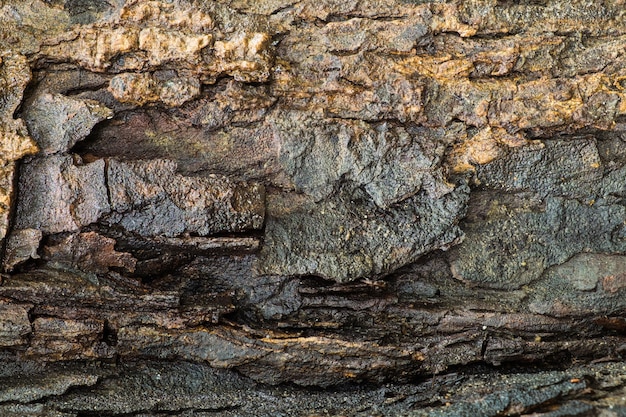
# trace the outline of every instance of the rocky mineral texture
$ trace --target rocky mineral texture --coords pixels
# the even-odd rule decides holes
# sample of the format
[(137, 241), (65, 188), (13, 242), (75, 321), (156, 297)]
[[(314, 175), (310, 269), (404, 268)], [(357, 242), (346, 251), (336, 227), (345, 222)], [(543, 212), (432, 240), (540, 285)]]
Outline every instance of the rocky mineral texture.
[(0, 2), (0, 262), (0, 414), (10, 416), (207, 416), (211, 415), (614, 416), (624, 415), (626, 324), (626, 6), (623, 1), (259, 0), (6, 0)]
[(223, 232), (239, 232), (262, 228), (264, 217), (264, 190), (262, 185), (234, 183), (226, 178), (213, 175), (206, 177), (186, 177), (176, 174), (176, 162), (164, 160), (155, 160), (148, 162), (120, 162), (109, 159), (106, 175), (112, 213), (102, 221), (106, 224), (117, 224), (126, 230), (144, 236), (159, 236), (172, 237), (191, 233), (203, 236)]

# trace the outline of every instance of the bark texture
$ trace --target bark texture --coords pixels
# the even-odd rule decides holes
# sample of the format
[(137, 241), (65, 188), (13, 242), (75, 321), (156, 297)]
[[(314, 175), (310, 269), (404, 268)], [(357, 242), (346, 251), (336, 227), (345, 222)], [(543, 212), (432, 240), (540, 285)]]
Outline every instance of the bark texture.
[(626, 291), (626, 4), (622, 1), (572, 1), (270, 0), (254, 1), (146, 0), (3, 0), (0, 4), (0, 233), (3, 276), (0, 285), (0, 414), (18, 416), (400, 415), (429, 416), (616, 416), (625, 415)]

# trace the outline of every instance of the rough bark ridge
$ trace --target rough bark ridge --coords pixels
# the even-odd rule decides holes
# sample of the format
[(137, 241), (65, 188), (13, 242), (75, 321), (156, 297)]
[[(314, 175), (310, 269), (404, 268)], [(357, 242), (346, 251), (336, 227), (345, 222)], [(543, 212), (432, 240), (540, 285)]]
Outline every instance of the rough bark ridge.
[(0, 288), (0, 411), (3, 415), (54, 416), (125, 415), (148, 416), (322, 414), (448, 416), (467, 415), (626, 416), (623, 358), (626, 347), (626, 6), (623, 1), (576, 1), (266, 0), (260, 1), (0, 0), (0, 239), (3, 272)]

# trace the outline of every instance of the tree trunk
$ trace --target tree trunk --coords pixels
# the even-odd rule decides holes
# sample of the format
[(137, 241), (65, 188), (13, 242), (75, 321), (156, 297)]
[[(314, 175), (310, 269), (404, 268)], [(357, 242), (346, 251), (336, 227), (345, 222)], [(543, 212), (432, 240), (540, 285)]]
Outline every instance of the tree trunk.
[(0, 285), (0, 414), (12, 416), (201, 416), (218, 415), (613, 416), (626, 415), (626, 374), (622, 357), (626, 350), (626, 12), (624, 1), (382, 1), (0, 0), (0, 238), (3, 275)]

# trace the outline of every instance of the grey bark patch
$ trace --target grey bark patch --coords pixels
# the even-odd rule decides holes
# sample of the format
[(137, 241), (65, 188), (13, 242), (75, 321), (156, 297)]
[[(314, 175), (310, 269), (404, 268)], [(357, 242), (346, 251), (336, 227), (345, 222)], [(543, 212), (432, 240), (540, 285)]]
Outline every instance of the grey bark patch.
[(319, 201), (331, 195), (342, 182), (348, 182), (364, 188), (376, 205), (382, 208), (386, 208), (415, 194), (423, 188), (435, 194), (449, 191), (449, 186), (445, 186), (440, 165), (445, 149), (446, 133), (443, 129), (425, 130), (410, 132), (403, 127), (395, 127), (387, 123), (372, 125), (361, 121), (334, 119), (316, 119), (302, 113), (292, 112), (285, 116), (274, 118), (271, 123), (281, 145), (279, 159), (287, 175), (292, 178), (296, 189)]
[(84, 24), (88, 24), (92, 23), (98, 19), (99, 15), (108, 10), (111, 9), (111, 3), (107, 0), (66, 0), (64, 6), (65, 10), (69, 13), (72, 23)]
[(350, 281), (363, 277), (389, 273), (402, 266), (414, 261), (427, 252), (447, 247), (458, 241), (463, 234), (456, 224), (463, 215), (469, 191), (465, 185), (460, 187), (438, 199), (420, 194), (405, 200), (386, 210), (380, 210), (365, 192), (358, 190), (343, 190), (337, 196), (315, 204), (307, 199), (298, 207), (293, 207), (294, 200), (288, 196), (278, 197), (269, 203), (275, 207), (289, 207), (281, 212), (270, 213), (267, 220), (265, 244), (260, 253), (257, 271), (262, 274), (304, 275), (309, 274), (320, 276), (340, 282)]
[(12, 232), (7, 241), (5, 257), (3, 264), (3, 269), (6, 271), (10, 271), (16, 266), (30, 259), (35, 259), (39, 258), (37, 251), (39, 247), (42, 236), (42, 231), (35, 229), (20, 229)]
[(79, 230), (83, 226), (96, 222), (102, 215), (109, 212), (110, 208), (107, 196), (104, 171), (105, 165), (104, 161), (100, 160), (84, 165), (75, 165), (71, 156), (52, 156), (43, 158), (36, 158), (24, 164), (20, 172), (19, 185), (19, 194), (15, 222), (17, 229), (35, 228), (45, 233), (56, 233)]
[(52, 402), (56, 408), (64, 410), (74, 410), (82, 413), (109, 414), (114, 415), (127, 413), (131, 414), (156, 410), (167, 413), (184, 409), (217, 410), (242, 404), (247, 390), (243, 381), (235, 375), (214, 370), (204, 365), (180, 362), (176, 364), (156, 363), (140, 365), (135, 372), (125, 373), (119, 376), (106, 379), (87, 395), (83, 392), (70, 393), (65, 398)]
[(560, 265), (554, 266), (546, 271), (541, 281), (532, 286), (534, 290), (529, 302), (529, 309), (535, 313), (560, 317), (565, 316), (576, 316), (609, 315), (626, 308), (626, 256), (620, 255), (610, 255), (591, 253), (580, 253)]
[(98, 380), (98, 376), (84, 372), (61, 372), (51, 375), (37, 375), (37, 378), (18, 378), (18, 381), (6, 381), (0, 385), (0, 403), (14, 401), (12, 402), (27, 403), (66, 393), (70, 387), (85, 386), (93, 386)]
[(616, 167), (611, 170), (604, 170), (593, 138), (578, 139), (547, 141), (544, 147), (520, 149), (513, 152), (509, 156), (478, 168), (477, 176), (484, 191), (472, 194), (468, 218), (462, 226), (467, 235), (465, 241), (450, 252), (452, 271), (458, 279), (495, 288), (518, 288), (539, 278), (546, 268), (563, 263), (576, 254), (583, 252), (618, 253), (626, 250), (626, 241), (620, 238), (626, 211), (619, 197), (626, 179), (626, 170)]
[(446, 181), (442, 166), (446, 145), (453, 141), (457, 126), (439, 129), (405, 128), (385, 122), (371, 124), (357, 120), (322, 118), (296, 111), (273, 116), (270, 123), (280, 144), (279, 160), (299, 195), (286, 193), (269, 199), (265, 241), (256, 270), (261, 274), (297, 275), (310, 274), (341, 282), (349, 281), (368, 276), (386, 274), (415, 260), (429, 251), (446, 248), (458, 241), (463, 234), (456, 224), (464, 214), (469, 189), (462, 185), (456, 187)]
[(220, 176), (200, 177), (187, 177), (176, 173), (176, 162), (164, 160), (154, 160), (147, 162), (123, 162), (111, 159), (108, 166), (108, 182), (112, 213), (102, 221), (108, 224), (118, 224), (128, 231), (135, 232), (143, 236), (161, 236), (172, 237), (187, 233), (194, 233), (202, 236), (220, 232), (235, 232), (258, 229), (263, 225), (265, 210), (264, 204), (265, 198), (263, 186), (257, 183), (248, 183), (236, 182)]
[(78, 141), (82, 140), (88, 135), (95, 124), (112, 116), (113, 112), (104, 106), (93, 100), (78, 100), (66, 97), (60, 94), (54, 94), (44, 93), (35, 98), (31, 105), (26, 108), (24, 119), (30, 133), (35, 140), (42, 154), (47, 155), (69, 151)]

